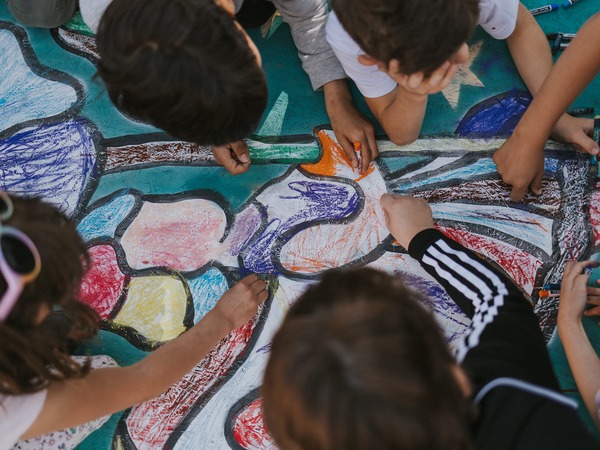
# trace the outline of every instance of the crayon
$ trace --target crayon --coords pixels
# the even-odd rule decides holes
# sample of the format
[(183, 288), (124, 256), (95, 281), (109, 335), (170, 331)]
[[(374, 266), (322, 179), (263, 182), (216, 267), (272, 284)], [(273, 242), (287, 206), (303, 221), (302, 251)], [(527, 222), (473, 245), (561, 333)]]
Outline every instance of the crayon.
[(567, 8), (579, 2), (581, 0), (568, 0), (562, 4), (563, 8)]
[(541, 298), (553, 298), (558, 297), (560, 296), (560, 292), (554, 291), (541, 290), (538, 294), (538, 297)]
[[(558, 9), (558, 4), (551, 4), (547, 5), (529, 10), (532, 15), (535, 16), (541, 14), (550, 12), (555, 11)], [(569, 0), (572, 1), (579, 1), (577, 0)]]
[(559, 50), (563, 39), (563, 34), (561, 33), (556, 33), (556, 36), (554, 40), (553, 44), (551, 48), (551, 52), (553, 55), (558, 53)]
[(567, 111), (568, 114), (572, 116), (579, 116), (583, 115), (594, 114), (594, 108), (592, 107), (584, 107), (580, 108), (577, 108)]
[(561, 283), (548, 283), (543, 286), (543, 288), (546, 290), (552, 290), (559, 291), (561, 287)]
[(549, 40), (555, 40), (557, 36), (557, 35), (561, 34), (562, 36), (562, 41), (569, 42), (575, 37), (575, 33), (559, 33), (554, 32), (550, 33), (545, 34)]

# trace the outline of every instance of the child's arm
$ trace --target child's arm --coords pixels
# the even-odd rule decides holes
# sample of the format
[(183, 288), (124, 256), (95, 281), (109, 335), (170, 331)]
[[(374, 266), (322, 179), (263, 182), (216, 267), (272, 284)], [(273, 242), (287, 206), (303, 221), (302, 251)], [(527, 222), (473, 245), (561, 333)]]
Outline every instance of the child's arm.
[(558, 318), (558, 333), (563, 344), (568, 361), (580, 393), (588, 410), (596, 425), (600, 428), (600, 420), (595, 399), (596, 395), (600, 389), (600, 359), (591, 344), (583, 327), (581, 319), (589, 296), (592, 295), (596, 297), (600, 294), (600, 289), (587, 287), (588, 276), (582, 274), (583, 270), (593, 262), (590, 261), (576, 263), (568, 262), (565, 268), (561, 288)]
[[(323, 87), (326, 109), (331, 122), (332, 128), (338, 141), (354, 168), (358, 168), (361, 173), (366, 173), (371, 161), (377, 158), (379, 154), (373, 126), (355, 107), (346, 79), (336, 80), (326, 83)], [(354, 142), (359, 142), (361, 151), (361, 167), (359, 163), (354, 146)]]
[(413, 142), (418, 138), (422, 125), (429, 95), (442, 91), (449, 83), (456, 72), (457, 66), (447, 61), (428, 77), (421, 72), (409, 75), (404, 74), (400, 72), (400, 65), (397, 59), (392, 59), (387, 67), (366, 56), (362, 56), (360, 61), (364, 64), (377, 64), (381, 70), (397, 83), (397, 87), (384, 96), (376, 98), (365, 98), (367, 104), (386, 132), (391, 141), (398, 145), (405, 145)]
[[(521, 200), (530, 185), (534, 193), (539, 193), (543, 174), (543, 151), (545, 143), (557, 120), (576, 120), (562, 114), (600, 70), (600, 14), (597, 14), (586, 22), (550, 72), (539, 89), (536, 86), (537, 78), (527, 83), (525, 69), (521, 69), (521, 57), (512, 54), (520, 72), (534, 95), (534, 99), (509, 140), (494, 154), (494, 160), (498, 167), (498, 171), (505, 182), (513, 186), (511, 196), (512, 200)], [(556, 127), (562, 129), (561, 133), (566, 140), (575, 143), (592, 154), (598, 154), (598, 146), (584, 134), (591, 132), (589, 124), (585, 127), (569, 126), (563, 127), (564, 123), (558, 123)], [(544, 69), (547, 63), (541, 61)], [(515, 41), (511, 45), (517, 49)], [(535, 73), (535, 67), (530, 70)]]
[(326, 26), (329, 10), (326, 0), (272, 0), (284, 21), (288, 24), (304, 70), (308, 74), (313, 90), (323, 89), (328, 116), (337, 139), (353, 167), (358, 167), (358, 161), (354, 147), (354, 142), (361, 142), (362, 173), (366, 171), (370, 162), (379, 155), (373, 126), (354, 106), (347, 84), (347, 75), (326, 39)]
[(53, 383), (49, 387), (47, 397), (41, 413), (33, 424), (20, 439), (24, 439), (87, 422), (93, 419), (117, 412), (138, 403), (149, 400), (159, 395), (180, 379), (194, 367), (213, 349), (216, 344), (233, 330), (243, 325), (255, 315), (258, 307), (268, 296), (265, 282), (255, 275), (249, 275), (224, 294), (214, 308), (201, 319), (195, 326), (175, 339), (165, 344), (141, 361), (128, 367), (92, 370), (85, 378)]
[(410, 255), (419, 261), (424, 269), (438, 281), (457, 305), (472, 321), (468, 331), (456, 351), (456, 359), (464, 365), (471, 377), (476, 391), (489, 382), (500, 377), (511, 377), (556, 390), (558, 386), (540, 328), (531, 305), (511, 280), (481, 257), (434, 229), (431, 209), (424, 200), (406, 196), (383, 195), (381, 202), (386, 214), (386, 221), (391, 233), (401, 245), (409, 250)]

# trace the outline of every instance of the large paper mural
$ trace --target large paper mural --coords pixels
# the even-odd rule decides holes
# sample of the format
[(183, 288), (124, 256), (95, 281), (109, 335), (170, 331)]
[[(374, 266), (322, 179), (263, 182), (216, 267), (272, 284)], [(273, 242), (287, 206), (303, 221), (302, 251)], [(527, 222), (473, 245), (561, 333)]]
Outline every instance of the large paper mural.
[[(82, 300), (93, 306), (102, 317), (104, 331), (123, 337), (128, 346), (147, 353), (188, 329), (213, 307), (220, 295), (242, 277), (253, 271), (269, 281), (270, 296), (255, 318), (222, 341), (195, 369), (157, 399), (134, 407), (118, 416), (118, 425), (102, 429), (114, 449), (200, 448), (205, 449), (275, 449), (262, 423), (260, 386), (272, 336), (295, 298), (328, 269), (366, 265), (401, 275), (413, 286), (427, 293), (451, 347), (470, 325), (444, 291), (388, 234), (378, 199), (385, 192), (417, 195), (429, 201), (440, 230), (500, 265), (530, 297), (547, 339), (552, 335), (556, 323), (557, 299), (539, 299), (536, 287), (559, 280), (565, 259), (578, 258), (600, 244), (599, 190), (593, 181), (588, 159), (558, 144), (548, 144), (543, 194), (514, 204), (490, 157), (510, 131), (529, 102), (528, 97), (517, 91), (497, 95), (472, 107), (452, 137), (423, 139), (402, 148), (380, 139), (381, 156), (362, 176), (352, 169), (328, 126), (316, 127), (314, 136), (256, 137), (248, 139), (253, 165), (247, 174), (233, 178), (215, 164), (208, 149), (176, 141), (157, 131), (104, 138), (97, 124), (81, 112), (86, 95), (79, 80), (40, 64), (25, 31), (9, 22), (0, 22), (0, 95), (5, 113), (0, 119), (0, 188), (20, 194), (42, 196), (73, 216), (94, 260), (82, 290)], [(75, 23), (52, 32), (57, 43), (79, 57), (97, 61), (92, 35)]]

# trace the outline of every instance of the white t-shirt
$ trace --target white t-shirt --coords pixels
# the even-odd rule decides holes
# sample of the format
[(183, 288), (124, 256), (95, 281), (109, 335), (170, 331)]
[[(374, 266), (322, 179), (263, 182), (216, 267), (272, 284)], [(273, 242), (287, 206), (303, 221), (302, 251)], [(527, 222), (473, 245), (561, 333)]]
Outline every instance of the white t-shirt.
[[(396, 82), (385, 73), (379, 70), (377, 66), (366, 66), (358, 62), (358, 57), (365, 53), (344, 29), (339, 21), (335, 12), (330, 12), (326, 28), (326, 38), (343, 67), (347, 75), (353, 80), (364, 97), (375, 98), (386, 95), (396, 87)], [(495, 39), (505, 39), (510, 36), (515, 28), (519, 5), (519, 0), (479, 0), (480, 14), (478, 24)]]
[(47, 390), (43, 390), (35, 393), (15, 396), (0, 394), (0, 450), (10, 449), (30, 427), (40, 414), (46, 398)]

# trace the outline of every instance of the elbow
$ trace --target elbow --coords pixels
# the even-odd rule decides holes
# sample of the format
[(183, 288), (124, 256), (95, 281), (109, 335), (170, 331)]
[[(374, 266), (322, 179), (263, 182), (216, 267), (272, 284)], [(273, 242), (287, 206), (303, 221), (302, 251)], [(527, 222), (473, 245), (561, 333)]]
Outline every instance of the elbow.
[(400, 146), (408, 145), (416, 141), (419, 137), (418, 133), (397, 133), (395, 134), (388, 134), (388, 137), (395, 145)]

